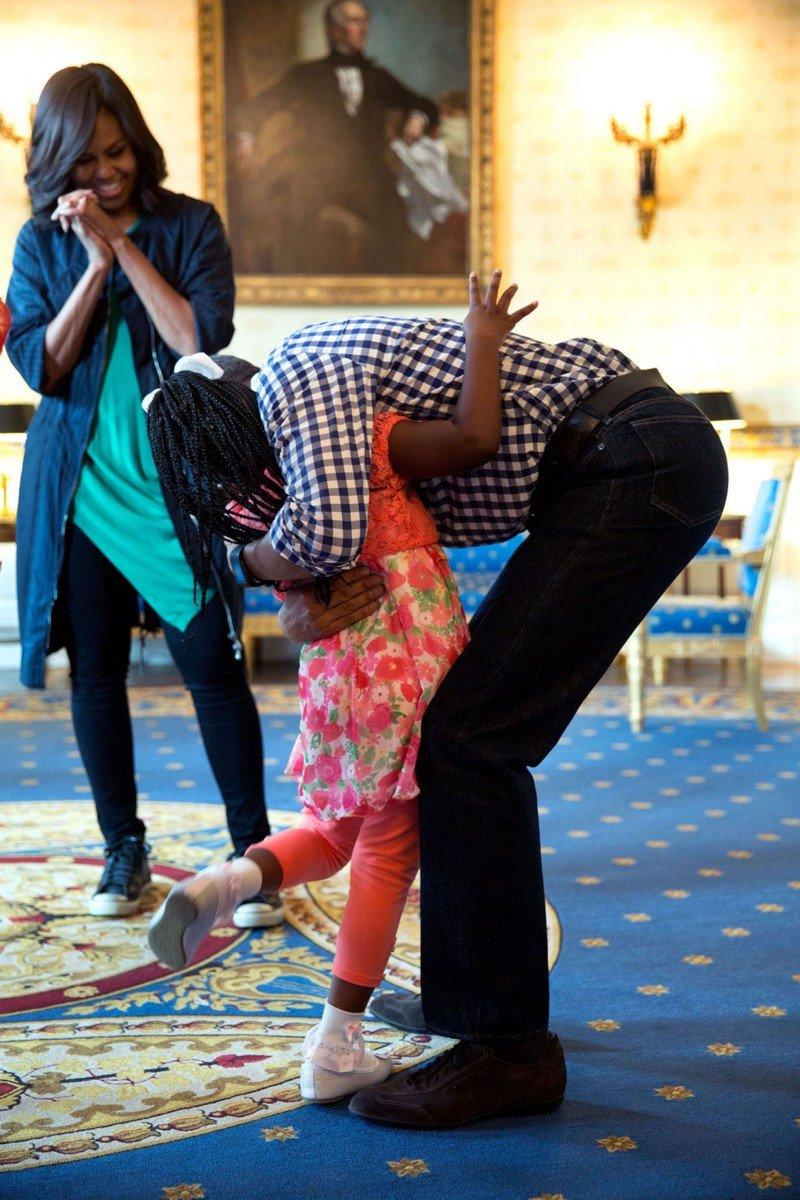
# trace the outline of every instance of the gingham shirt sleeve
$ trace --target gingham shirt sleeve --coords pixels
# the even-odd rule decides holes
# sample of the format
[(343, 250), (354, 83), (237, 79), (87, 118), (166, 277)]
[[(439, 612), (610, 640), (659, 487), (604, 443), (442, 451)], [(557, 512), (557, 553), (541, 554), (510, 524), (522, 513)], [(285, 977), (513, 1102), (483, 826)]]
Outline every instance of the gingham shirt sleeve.
[(285, 351), (271, 355), (257, 377), (256, 389), (261, 416), (283, 474), (287, 498), (271, 526), (269, 537), (276, 552), (314, 575), (330, 575), (355, 562), (366, 535), (368, 508), (374, 390), (374, 375), (362, 364), (341, 355)]

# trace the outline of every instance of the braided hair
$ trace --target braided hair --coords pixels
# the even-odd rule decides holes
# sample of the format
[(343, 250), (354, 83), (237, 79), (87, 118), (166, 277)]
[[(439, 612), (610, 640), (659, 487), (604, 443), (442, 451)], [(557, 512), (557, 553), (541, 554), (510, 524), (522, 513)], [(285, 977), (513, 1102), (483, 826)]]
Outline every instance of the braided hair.
[[(285, 499), (283, 479), (260, 418), (255, 395), (244, 382), (228, 376), (213, 380), (190, 370), (182, 370), (160, 385), (147, 411), (147, 431), (155, 464), (163, 487), (175, 498), (179, 507), (189, 559), (204, 605), (211, 579), (213, 534), (241, 544), (252, 540), (269, 527)], [(196, 537), (189, 524), (190, 518), (196, 525)]]

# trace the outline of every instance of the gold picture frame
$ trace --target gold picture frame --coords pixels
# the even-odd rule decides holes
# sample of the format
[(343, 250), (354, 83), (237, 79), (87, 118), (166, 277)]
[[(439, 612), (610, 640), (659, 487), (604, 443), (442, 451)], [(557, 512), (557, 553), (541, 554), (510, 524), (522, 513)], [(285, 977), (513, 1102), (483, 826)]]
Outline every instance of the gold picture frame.
[[(494, 0), (464, 0), (465, 19), (468, 23), (468, 56), (470, 76), (467, 87), (469, 120), (468, 204), (463, 269), (444, 274), (412, 273), (309, 273), (265, 272), (247, 264), (245, 255), (237, 255), (236, 216), (236, 181), (230, 131), (226, 122), (226, 110), (231, 90), (226, 80), (226, 21), (230, 23), (237, 0), (198, 0), (201, 78), (202, 171), (204, 196), (217, 207), (231, 235), (237, 286), (237, 299), (240, 304), (323, 305), (440, 304), (463, 303), (466, 269), (476, 269), (485, 277), (492, 267), (493, 199), (493, 94)], [(430, 0), (432, 13), (439, 11), (435, 1)]]

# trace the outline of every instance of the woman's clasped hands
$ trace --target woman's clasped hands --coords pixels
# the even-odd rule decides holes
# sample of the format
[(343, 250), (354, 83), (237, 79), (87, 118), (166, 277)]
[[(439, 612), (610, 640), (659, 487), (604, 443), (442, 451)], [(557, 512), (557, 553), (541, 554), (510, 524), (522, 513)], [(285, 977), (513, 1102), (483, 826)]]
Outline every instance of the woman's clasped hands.
[(85, 248), (92, 264), (110, 267), (115, 257), (117, 245), (124, 239), (125, 235), (116, 222), (101, 208), (96, 194), (90, 189), (77, 189), (59, 197), (57, 205), (51, 216), (51, 220), (58, 221), (65, 232), (72, 230)]

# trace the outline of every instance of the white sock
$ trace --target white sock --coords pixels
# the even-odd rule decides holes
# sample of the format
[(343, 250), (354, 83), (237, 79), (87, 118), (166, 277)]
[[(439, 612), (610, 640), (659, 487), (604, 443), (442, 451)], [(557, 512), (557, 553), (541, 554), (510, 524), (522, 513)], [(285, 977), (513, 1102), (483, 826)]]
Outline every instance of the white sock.
[(339, 1034), (343, 1035), (347, 1026), (356, 1022), (360, 1024), (365, 1012), (354, 1013), (339, 1009), (326, 1001), (319, 1027), (321, 1033), (327, 1036)]
[[(364, 1013), (347, 1012), (326, 1002), (320, 1023), (306, 1035), (303, 1047), (303, 1057), (324, 1069), (339, 1073), (351, 1071), (361, 1067), (372, 1067), (376, 1061), (375, 1057), (366, 1051), (361, 1028), (361, 1019)], [(349, 1026), (351, 1030), (350, 1037), (346, 1034)]]

